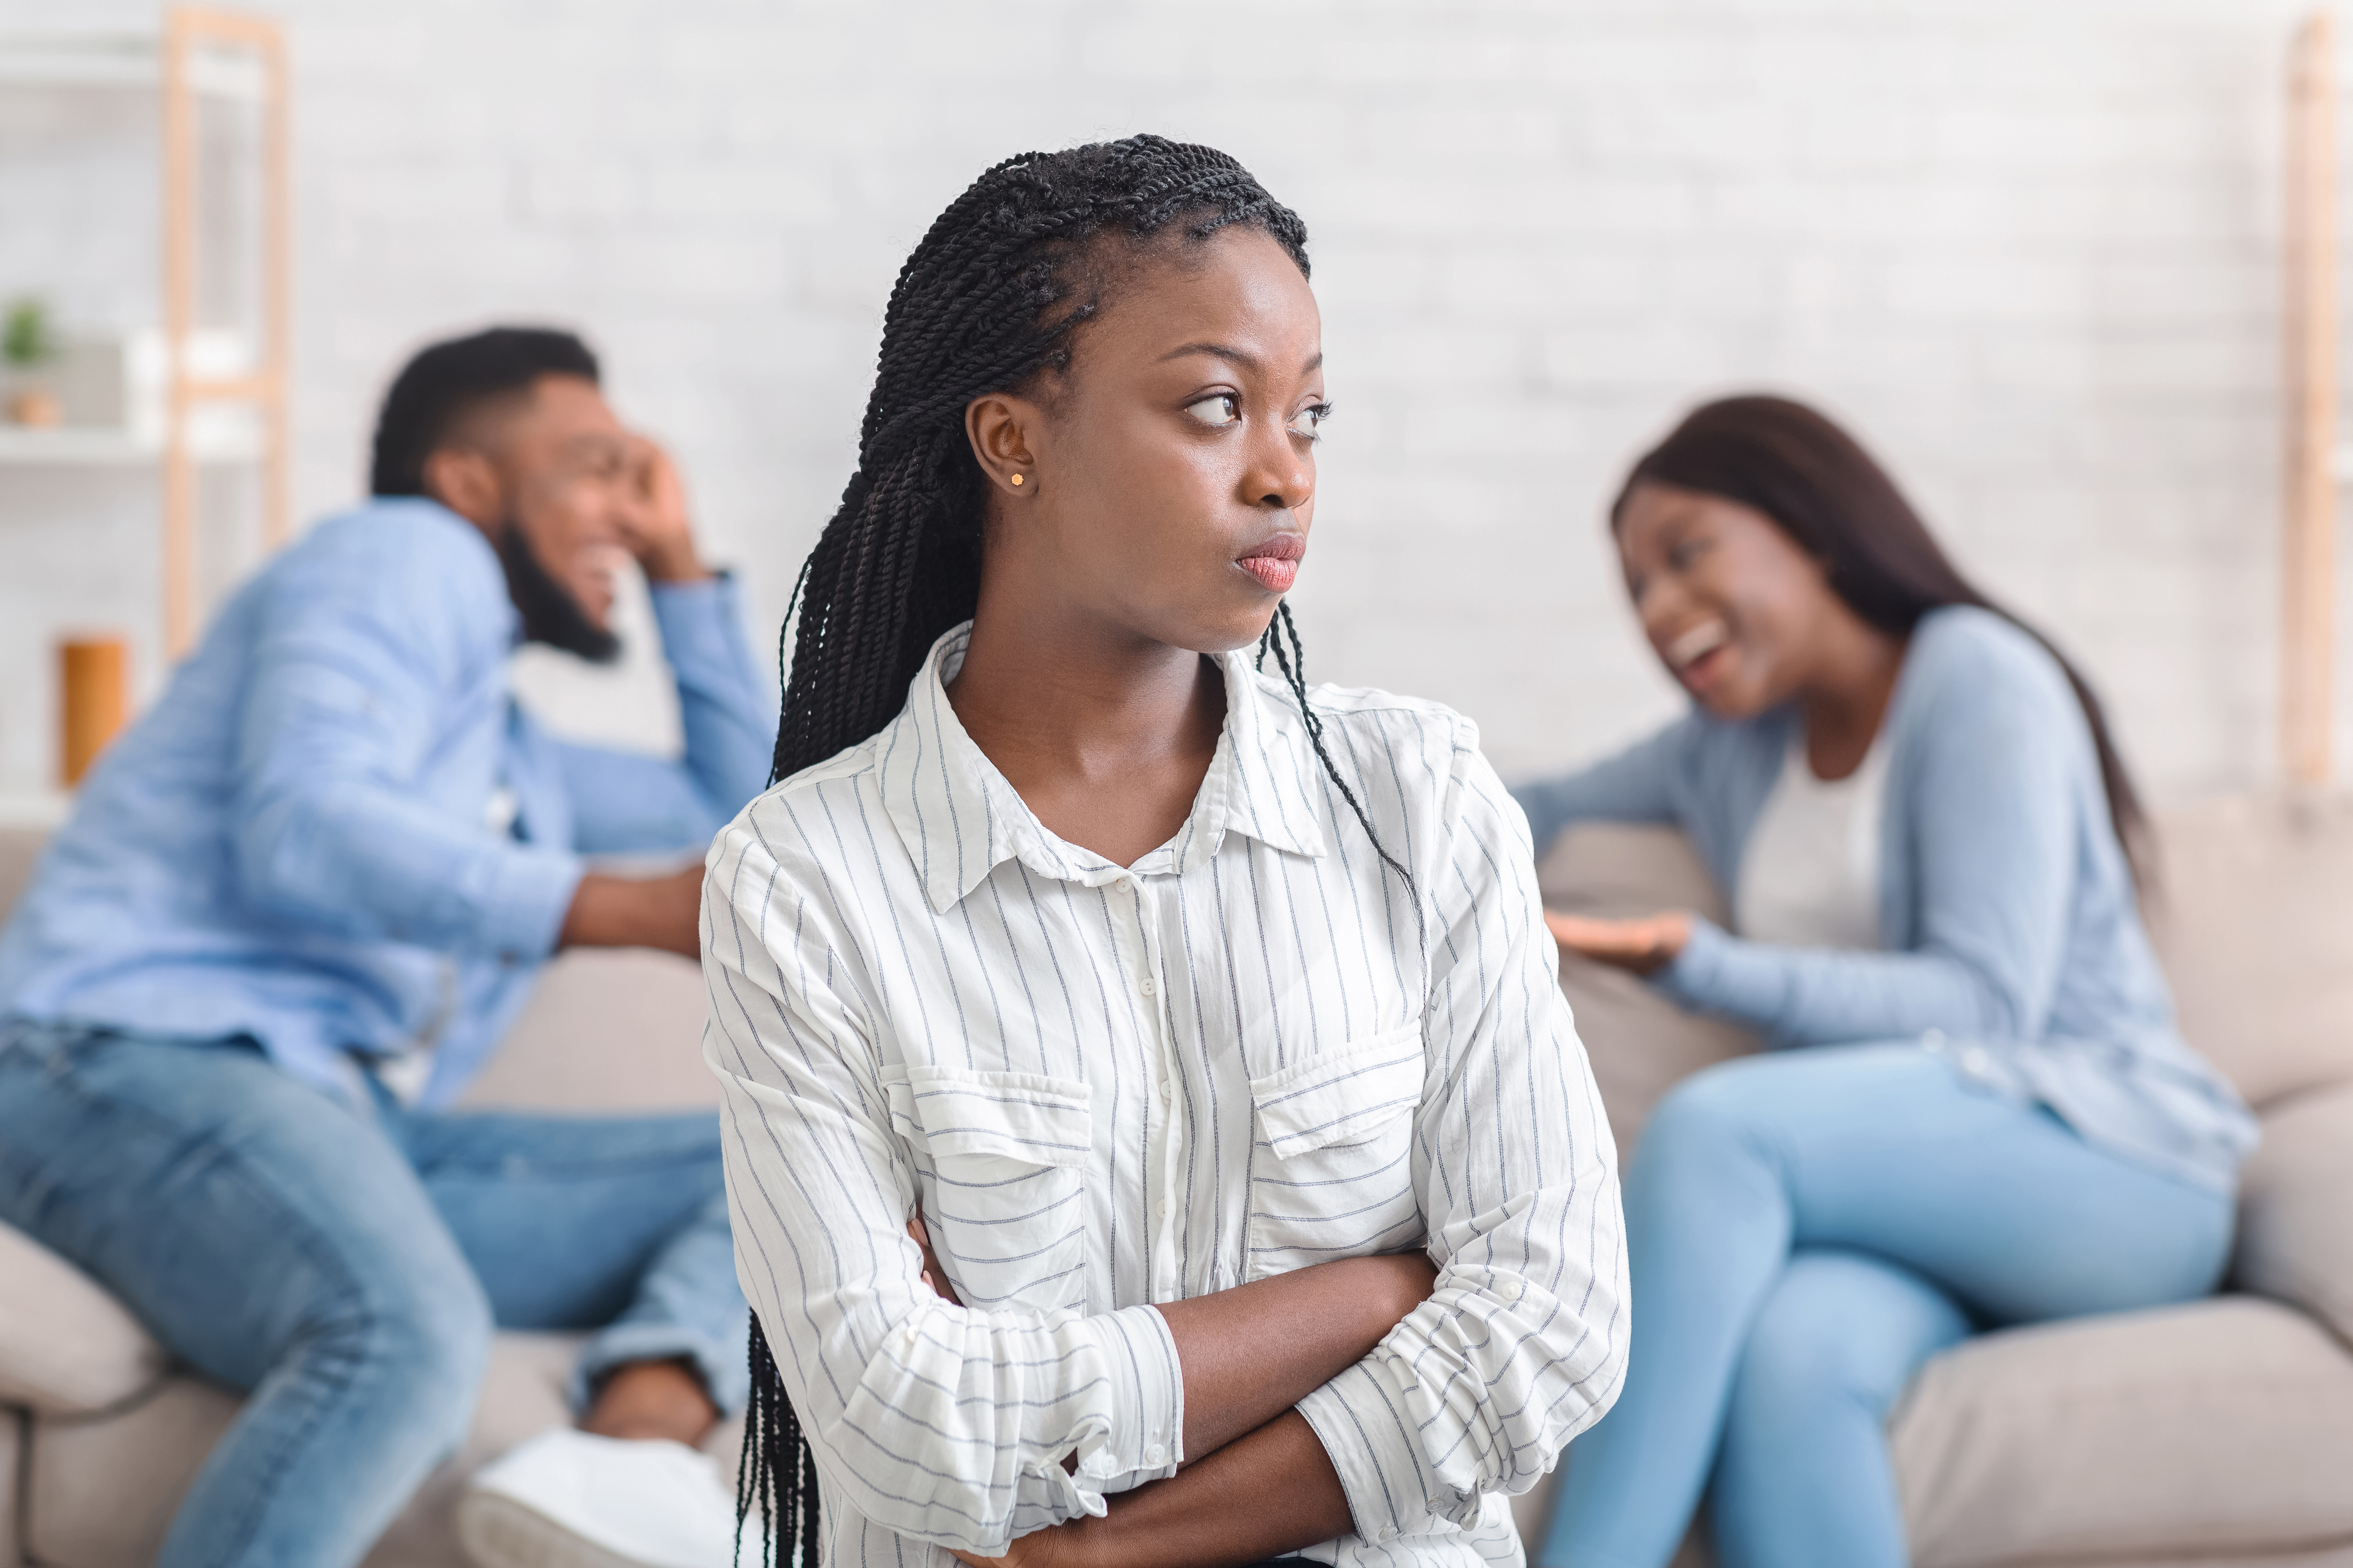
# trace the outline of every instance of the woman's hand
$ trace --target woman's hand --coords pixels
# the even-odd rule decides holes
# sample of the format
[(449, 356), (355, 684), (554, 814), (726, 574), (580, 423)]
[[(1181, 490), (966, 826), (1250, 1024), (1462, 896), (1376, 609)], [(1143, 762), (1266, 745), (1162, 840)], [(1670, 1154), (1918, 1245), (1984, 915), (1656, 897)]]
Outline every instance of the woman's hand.
[(961, 1307), (962, 1303), (945, 1272), (938, 1261), (919, 1210), (907, 1225), (907, 1233), (921, 1249), (923, 1260), (922, 1281), (949, 1304)]
[(1676, 958), (1689, 942), (1692, 917), (1678, 911), (1668, 911), (1641, 919), (1620, 920), (1598, 919), (1546, 910), (1546, 922), (1564, 950), (1642, 975), (1649, 975)]

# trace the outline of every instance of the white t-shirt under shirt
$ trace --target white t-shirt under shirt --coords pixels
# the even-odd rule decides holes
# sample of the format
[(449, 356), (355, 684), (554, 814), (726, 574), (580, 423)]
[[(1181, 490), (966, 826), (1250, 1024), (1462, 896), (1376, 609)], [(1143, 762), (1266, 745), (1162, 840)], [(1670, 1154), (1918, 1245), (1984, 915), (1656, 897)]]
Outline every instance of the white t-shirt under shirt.
[(1812, 772), (1802, 731), (1792, 739), (1783, 767), (1745, 848), (1734, 910), (1738, 933), (1750, 941), (1783, 945), (1875, 951), (1879, 946), (1880, 849), (1887, 757), (1883, 726), (1857, 768), (1843, 779), (1823, 780)]

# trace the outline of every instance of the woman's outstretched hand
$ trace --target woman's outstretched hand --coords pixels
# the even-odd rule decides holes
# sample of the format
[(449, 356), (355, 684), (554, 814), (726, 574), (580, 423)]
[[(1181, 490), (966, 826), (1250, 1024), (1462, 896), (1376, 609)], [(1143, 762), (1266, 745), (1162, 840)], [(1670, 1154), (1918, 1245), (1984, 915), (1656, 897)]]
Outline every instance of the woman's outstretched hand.
[(1563, 950), (1646, 976), (1678, 957), (1688, 942), (1691, 931), (1690, 916), (1676, 910), (1638, 919), (1599, 919), (1547, 910), (1545, 921)]

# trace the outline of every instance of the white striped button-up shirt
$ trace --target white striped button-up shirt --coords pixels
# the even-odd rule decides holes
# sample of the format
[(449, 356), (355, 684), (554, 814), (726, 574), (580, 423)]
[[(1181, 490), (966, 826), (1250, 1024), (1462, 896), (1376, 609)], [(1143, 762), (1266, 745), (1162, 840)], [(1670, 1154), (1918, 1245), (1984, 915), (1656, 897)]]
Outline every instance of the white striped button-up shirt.
[[(770, 789), (723, 831), (710, 855), (702, 935), (710, 1003), (705, 1054), (720, 1079), (738, 1268), (821, 1469), (828, 1563), (953, 1563), (940, 1546), (997, 1553), (1014, 1537), (1103, 1507), (1103, 1496), (1174, 1472), (1183, 1458), (1180, 1367), (1157, 1303), (1335, 1258), (1425, 1247), (1440, 1268), (1436, 1292), (1365, 1358), (1300, 1405), (1340, 1475), (1358, 1532), (1305, 1553), (1334, 1563), (1517, 1562), (1507, 1496), (1528, 1489), (1614, 1396), (1627, 1356), (1627, 1289), (1614, 1151), (1541, 918), (1525, 822), (1477, 750), (1474, 726), (1443, 708), (1375, 692), (1315, 689), (1329, 752), (1415, 889), (1384, 865), (1316, 757), (1287, 689), (1227, 655), (1225, 729), (1190, 816), (1171, 840), (1125, 868), (1050, 834), (964, 731), (944, 694), (967, 642), (962, 627), (936, 645), (899, 717), (875, 737)], [(904, 1226), (919, 1206), (962, 1309), (927, 1290)]]

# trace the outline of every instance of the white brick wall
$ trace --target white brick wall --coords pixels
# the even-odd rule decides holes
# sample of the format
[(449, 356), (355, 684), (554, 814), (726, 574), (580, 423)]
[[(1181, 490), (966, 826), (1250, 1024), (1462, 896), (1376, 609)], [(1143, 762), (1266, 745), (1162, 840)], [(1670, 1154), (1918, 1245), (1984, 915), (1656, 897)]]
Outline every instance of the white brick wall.
[[(2169, 795), (2259, 780), (2271, 769), (2277, 501), (2277, 87), (2292, 0), (1561, 0), (1547, 4), (1331, 3), (789, 5), (743, 0), (286, 0), (299, 82), (299, 510), (316, 516), (356, 493), (372, 404), (395, 361), (424, 335), (501, 316), (577, 322), (607, 353), (618, 402), (681, 453), (713, 552), (749, 577), (765, 635), (848, 472), (882, 303), (903, 251), (972, 174), (1008, 152), (1147, 129), (1219, 143), (1246, 162), (1311, 225), (1335, 401), (1316, 550), (1298, 597), (1315, 675), (1434, 695), (1472, 711), (1507, 773), (1584, 758), (1671, 713), (1675, 700), (1632, 637), (1599, 517), (1624, 462), (1695, 396), (1761, 384), (1819, 397), (1881, 450), (1968, 568), (2083, 657), (2149, 783)], [(35, 786), (49, 765), (47, 641), (57, 622), (145, 618), (152, 593), (142, 488), (0, 473), (0, 793)], [(129, 155), (29, 135), (0, 104), (0, 293), (40, 284), (88, 316), (136, 314), (153, 228), (139, 181), (57, 174)], [(8, 158), (9, 138), (45, 149), (41, 191), (85, 226), (124, 205), (129, 239), (63, 254)], [(660, 709), (629, 676), (607, 678), (606, 712), (657, 733)], [(78, 0), (76, 25), (152, 16), (148, 5)], [(51, 22), (48, 0), (0, 0), (0, 27)]]

